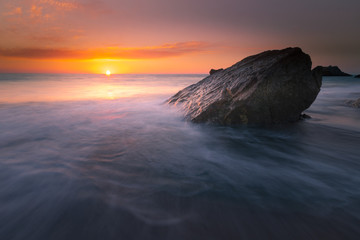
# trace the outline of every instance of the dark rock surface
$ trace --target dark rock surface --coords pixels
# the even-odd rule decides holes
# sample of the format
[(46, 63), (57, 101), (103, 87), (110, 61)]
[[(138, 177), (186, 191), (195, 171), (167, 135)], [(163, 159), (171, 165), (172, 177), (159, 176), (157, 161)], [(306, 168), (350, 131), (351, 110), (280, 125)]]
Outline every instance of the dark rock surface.
[(219, 72), (223, 70), (223, 68), (219, 68), (221, 69), (211, 69), (209, 72), (210, 75), (214, 75), (212, 74)]
[(360, 98), (356, 100), (350, 100), (346, 101), (346, 104), (351, 107), (358, 108), (360, 108)]
[(340, 70), (339, 67), (335, 66), (330, 66), (326, 67), (320, 66), (316, 66), (318, 67), (314, 68), (314, 71), (318, 71), (320, 72), (322, 76), (353, 76), (351, 75), (346, 73)]
[(358, 75), (356, 75), (355, 78), (360, 78), (360, 74)]
[(311, 71), (311, 58), (299, 48), (286, 48), (288, 49), (268, 51), (252, 56), (246, 58), (232, 66), (215, 74), (209, 76), (199, 82), (188, 87), (180, 91), (168, 100), (168, 103), (175, 105), (183, 111), (186, 119), (199, 123), (206, 122), (228, 125), (235, 124), (264, 124), (281, 123), (297, 121), (301, 118), (301, 113), (311, 105), (316, 98), (321, 86), (321, 76), (315, 72)]

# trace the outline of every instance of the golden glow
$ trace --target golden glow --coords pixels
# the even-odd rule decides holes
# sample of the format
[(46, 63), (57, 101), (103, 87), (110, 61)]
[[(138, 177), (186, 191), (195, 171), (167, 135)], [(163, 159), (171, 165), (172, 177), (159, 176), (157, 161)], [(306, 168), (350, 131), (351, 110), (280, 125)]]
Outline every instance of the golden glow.
[[(123, 98), (127, 98), (137, 96), (150, 96), (154, 94), (165, 94), (170, 96), (177, 92), (179, 88), (187, 86), (185, 82), (183, 86), (174, 85), (168, 86), (166, 84), (163, 86), (155, 84), (150, 81), (137, 82), (125, 81), (112, 81), (111, 77), (108, 81), (104, 81), (104, 78), (95, 76), (92, 80), (90, 85), (88, 80), (80, 81), (79, 79), (57, 82), (54, 85), (54, 82), (50, 81), (45, 84), (41, 81), (34, 82), (32, 81), (24, 82), (10, 81), (2, 83), (2, 94), (0, 94), (0, 102), (12, 103), (29, 102), (34, 101), (41, 102), (45, 101), (49, 102), (58, 101), (74, 101), (96, 99), (104, 99), (111, 100)], [(117, 78), (121, 79), (121, 75)]]
[(107, 77), (108, 76), (112, 75), (111, 74), (111, 73), (108, 69), (106, 72)]

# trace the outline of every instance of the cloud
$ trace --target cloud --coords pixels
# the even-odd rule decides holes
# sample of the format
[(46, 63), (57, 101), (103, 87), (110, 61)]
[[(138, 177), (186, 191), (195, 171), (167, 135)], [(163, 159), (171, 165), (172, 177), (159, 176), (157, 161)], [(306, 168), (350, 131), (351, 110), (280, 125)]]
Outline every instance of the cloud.
[(31, 18), (37, 18), (42, 17), (43, 14), (42, 13), (43, 7), (38, 7), (40, 6), (33, 5), (30, 10), (30, 14)]
[(48, 18), (51, 16), (59, 15), (61, 13), (79, 8), (81, 8), (80, 4), (74, 2), (54, 0), (20, 0), (22, 1), (17, 1), (4, 5), (5, 12), (1, 14), (6, 17), (20, 16), (26, 20), (30, 18), (41, 18), (43, 17)]
[(159, 46), (146, 47), (128, 48), (114, 48), (113, 51), (109, 51), (108, 53), (110, 57), (120, 58), (135, 59), (161, 58), (177, 56), (191, 53), (207, 51), (206, 50), (209, 44), (204, 42), (194, 41), (189, 42), (182, 42), (178, 43), (166, 44)]
[(74, 58), (74, 56), (79, 56), (81, 59), (81, 53), (73, 50), (59, 49), (34, 48), (15, 48), (11, 49), (0, 49), (0, 56), (5, 57), (18, 58), (39, 59), (47, 59), (62, 58), (66, 59), (67, 58)]
[(15, 7), (14, 9), (9, 12), (6, 12), (2, 14), (5, 16), (11, 16), (18, 15), (22, 15), (23, 12), (21, 7)]
[(70, 11), (78, 8), (80, 6), (79, 5), (75, 3), (62, 1), (52, 0), (35, 0), (31, 6), (30, 11), (29, 9), (30, 17), (33, 18), (39, 18), (37, 19), (43, 18), (48, 19), (52, 16), (53, 18), (57, 13), (65, 11)]
[(191, 41), (189, 42), (184, 42), (160, 45), (161, 46), (141, 47), (122, 48), (120, 47), (102, 48), (82, 50), (78, 50), (61, 48), (22, 48), (0, 49), (0, 57), (13, 58), (38, 59), (48, 60), (53, 59), (152, 59), (174, 57), (192, 53), (197, 53), (207, 51), (209, 44), (205, 42)]
[(72, 2), (65, 1), (49, 0), (40, 0), (39, 3), (43, 4), (47, 4), (56, 7), (57, 9), (64, 10), (71, 10), (79, 8), (79, 4)]

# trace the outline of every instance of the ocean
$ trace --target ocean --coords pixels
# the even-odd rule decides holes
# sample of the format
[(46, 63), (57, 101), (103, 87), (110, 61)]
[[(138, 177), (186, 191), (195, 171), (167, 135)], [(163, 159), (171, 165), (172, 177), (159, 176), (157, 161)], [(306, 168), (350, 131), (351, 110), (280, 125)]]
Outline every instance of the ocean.
[(324, 77), (322, 89), (314, 103), (306, 112), (311, 118), (293, 124), (277, 125), (270, 127), (239, 126), (227, 127), (204, 124), (194, 124), (184, 121), (177, 109), (163, 103), (171, 96), (184, 87), (201, 80), (206, 75), (113, 75), (109, 77), (103, 75), (41, 74), (0, 74), (0, 240), (103, 239), (172, 239), (260, 239), (360, 239), (360, 109), (348, 107), (344, 102), (360, 98), (360, 79), (349, 77)]

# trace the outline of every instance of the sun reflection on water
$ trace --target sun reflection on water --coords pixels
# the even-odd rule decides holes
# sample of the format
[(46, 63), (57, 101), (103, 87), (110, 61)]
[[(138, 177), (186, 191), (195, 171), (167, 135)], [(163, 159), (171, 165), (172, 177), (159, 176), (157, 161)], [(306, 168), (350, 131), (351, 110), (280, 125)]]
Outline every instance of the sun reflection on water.
[(1, 80), (0, 97), (0, 103), (36, 102), (47, 101), (73, 101), (80, 100), (103, 99), (112, 100), (120, 98), (125, 98), (137, 96), (147, 96), (157, 94), (163, 94), (169, 96), (177, 92), (181, 87), (168, 84), (172, 77), (164, 78), (160, 81), (145, 80), (140, 76), (131, 76), (113, 75), (110, 79), (108, 76), (100, 75), (54, 75), (38, 74), (36, 78), (32, 77), (32, 81), (23, 80), (19, 81), (7, 80)]

